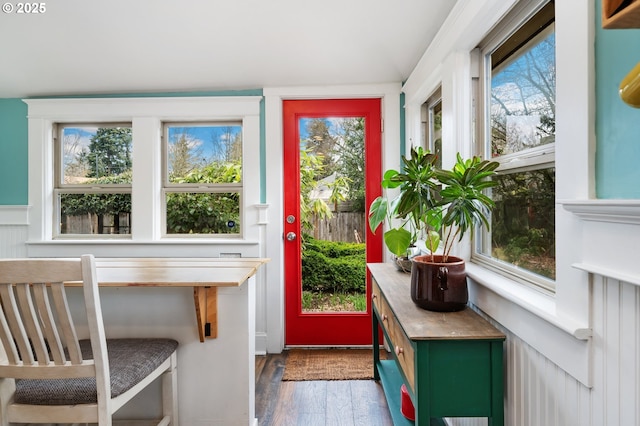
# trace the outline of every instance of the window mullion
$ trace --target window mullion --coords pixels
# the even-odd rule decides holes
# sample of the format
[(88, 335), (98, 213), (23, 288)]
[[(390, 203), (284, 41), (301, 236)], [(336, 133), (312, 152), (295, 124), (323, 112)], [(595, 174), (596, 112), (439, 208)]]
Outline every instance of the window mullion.
[(132, 195), (132, 239), (148, 241), (157, 239), (160, 235), (160, 217), (159, 213), (161, 204), (161, 162), (160, 121), (154, 117), (140, 117), (133, 120), (133, 159), (134, 165), (133, 172)]

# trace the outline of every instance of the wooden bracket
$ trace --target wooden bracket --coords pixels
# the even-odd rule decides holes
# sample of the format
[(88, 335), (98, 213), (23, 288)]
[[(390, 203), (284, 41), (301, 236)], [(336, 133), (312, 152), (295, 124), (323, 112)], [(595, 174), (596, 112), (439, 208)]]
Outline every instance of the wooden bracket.
[(217, 287), (194, 287), (194, 298), (198, 331), (200, 342), (204, 342), (206, 338), (217, 338)]

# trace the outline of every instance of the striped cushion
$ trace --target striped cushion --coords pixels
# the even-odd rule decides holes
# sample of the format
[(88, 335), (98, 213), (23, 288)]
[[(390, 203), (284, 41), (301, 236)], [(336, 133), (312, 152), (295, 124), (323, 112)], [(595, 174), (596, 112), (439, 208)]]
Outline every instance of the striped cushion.
[[(178, 342), (171, 339), (136, 339), (107, 339), (107, 346), (110, 370), (111, 394), (112, 398), (124, 393), (147, 376), (168, 358), (177, 348)], [(97, 403), (97, 394), (95, 378), (60, 379), (26, 379), (16, 380), (16, 390), (14, 399), (15, 403), (39, 405), (70, 405), (92, 403)], [(89, 339), (80, 341), (83, 358), (92, 359), (92, 352)]]

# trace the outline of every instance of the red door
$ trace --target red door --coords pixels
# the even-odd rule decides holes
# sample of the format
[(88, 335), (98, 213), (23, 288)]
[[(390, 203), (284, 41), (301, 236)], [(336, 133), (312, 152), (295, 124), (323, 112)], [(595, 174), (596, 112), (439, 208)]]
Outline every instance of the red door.
[[(305, 203), (303, 195), (316, 202), (323, 197), (326, 202), (330, 187), (340, 178), (340, 171), (320, 179), (314, 192), (308, 190), (308, 175), (301, 179), (301, 162), (305, 171), (309, 145), (325, 137), (335, 148), (316, 157), (329, 164), (316, 174), (320, 177), (336, 166), (328, 163), (343, 163), (339, 144), (347, 144), (348, 151), (355, 145), (361, 144), (364, 152), (361, 156), (364, 180), (364, 223), (370, 202), (381, 194), (381, 104), (380, 99), (342, 99), (337, 100), (292, 100), (283, 102), (284, 138), (284, 233), (285, 300), (285, 345), (367, 345), (372, 343), (371, 321), (370, 284), (364, 263), (366, 279), (362, 286), (364, 290), (360, 296), (358, 309), (338, 310), (310, 310), (303, 306), (303, 293), (306, 298), (319, 296), (313, 292), (303, 290), (302, 251), (301, 203)], [(382, 234), (373, 235), (366, 224), (360, 232), (353, 232), (358, 240), (364, 240), (366, 262), (380, 262), (382, 258)], [(344, 129), (332, 135), (331, 128), (335, 125)], [(353, 134), (362, 135), (359, 142), (353, 142)], [(320, 297), (330, 298), (335, 295), (322, 293)], [(351, 132), (349, 138), (344, 135), (343, 130)], [(331, 200), (324, 205), (338, 205)], [(314, 215), (316, 226), (321, 219)], [(304, 194), (300, 193), (303, 180)], [(326, 148), (316, 147), (317, 152)], [(354, 175), (350, 182), (358, 179)], [(309, 213), (302, 212), (307, 218)], [(310, 128), (315, 134), (309, 134)], [(310, 232), (307, 226), (305, 232)]]

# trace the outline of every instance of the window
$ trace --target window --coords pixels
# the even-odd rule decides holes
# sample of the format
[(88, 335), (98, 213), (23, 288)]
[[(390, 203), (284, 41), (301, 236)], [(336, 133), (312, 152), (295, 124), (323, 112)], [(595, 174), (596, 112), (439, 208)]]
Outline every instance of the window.
[(423, 130), (423, 145), (431, 152), (437, 155), (436, 167), (441, 168), (442, 166), (442, 104), (441, 89), (438, 89), (422, 106), (421, 111)]
[(59, 124), (54, 136), (56, 153), (59, 160), (55, 162), (56, 181), (54, 192), (56, 223), (55, 235), (59, 237), (98, 234), (103, 238), (107, 236), (130, 235), (131, 229), (132, 129), (130, 124), (112, 124), (96, 123), (94, 124)]
[[(260, 135), (260, 106), (262, 95), (236, 95), (230, 96), (157, 97), (129, 98), (27, 99), (29, 126), (29, 197), (30, 201), (29, 254), (35, 257), (62, 256), (88, 252), (107, 257), (130, 255), (173, 255), (177, 246), (185, 256), (214, 255), (229, 253), (256, 256), (255, 248), (261, 236), (260, 221), (265, 221), (265, 206), (261, 201), (261, 184), (262, 150)], [(218, 227), (220, 233), (202, 231), (167, 232), (167, 196), (183, 201), (193, 194), (196, 202), (201, 202), (199, 194), (208, 194), (215, 201), (206, 208), (223, 204), (229, 209), (218, 215), (223, 225)], [(185, 170), (173, 158), (170, 173), (168, 131), (175, 126), (175, 133), (184, 135), (183, 141), (192, 156), (194, 169), (226, 164), (228, 160), (241, 160), (240, 166), (234, 169), (238, 177), (217, 182), (209, 181), (187, 182)], [(85, 206), (92, 216), (91, 227), (81, 233), (61, 227), (63, 206), (71, 203), (69, 194), (90, 195), (84, 199), (96, 203)], [(90, 140), (99, 135), (100, 129), (107, 133), (120, 129), (131, 138), (120, 137), (117, 153), (105, 152), (96, 158), (88, 155)], [(170, 213), (177, 212), (185, 222), (209, 218), (202, 214), (202, 206), (189, 202), (190, 210), (170, 208)], [(101, 170), (95, 163), (103, 164), (106, 158), (113, 162), (99, 183), (89, 174), (91, 160), (94, 170)], [(77, 158), (83, 148), (89, 161), (83, 165)], [(208, 151), (195, 146), (199, 141), (209, 144)], [(216, 132), (203, 135), (207, 127), (216, 128)], [(177, 138), (171, 150), (180, 148)], [(213, 141), (217, 141), (217, 152), (213, 154)], [(114, 160), (129, 156), (130, 162)], [(195, 155), (201, 155), (196, 165)], [(95, 226), (102, 219), (102, 227)], [(221, 152), (230, 155), (223, 158)]]
[(166, 228), (166, 235), (179, 234), (205, 234), (209, 236), (220, 234), (227, 236), (241, 235), (242, 154), (242, 124), (237, 122), (223, 123), (164, 123), (165, 152), (164, 185)]
[(482, 230), (475, 249), (476, 259), (548, 290), (554, 289), (555, 269), (555, 49), (554, 6), (552, 2), (533, 10), (522, 7), (511, 14), (529, 18), (522, 20), (507, 18), (505, 22), (519, 22), (521, 25), (506, 25), (496, 30), (481, 47), (484, 60), (484, 102), (483, 135), (485, 155), (500, 163), (498, 181), (491, 194), (496, 206), (492, 213), (491, 230)]

